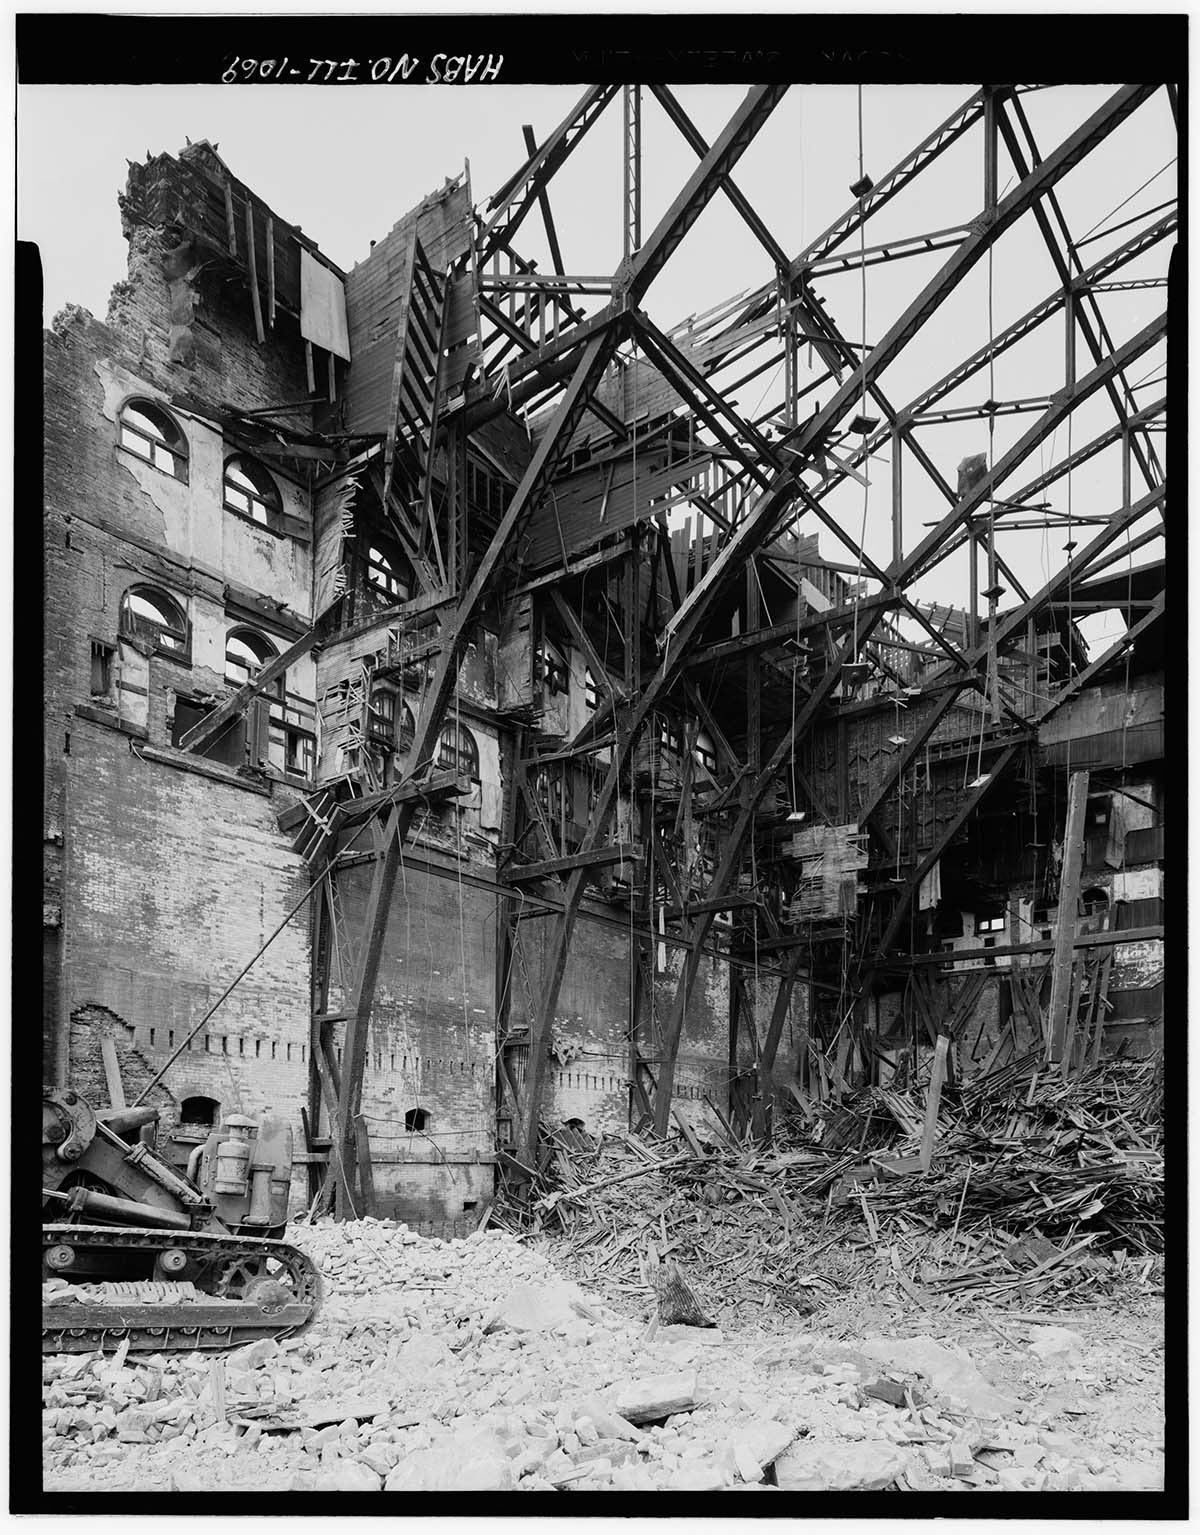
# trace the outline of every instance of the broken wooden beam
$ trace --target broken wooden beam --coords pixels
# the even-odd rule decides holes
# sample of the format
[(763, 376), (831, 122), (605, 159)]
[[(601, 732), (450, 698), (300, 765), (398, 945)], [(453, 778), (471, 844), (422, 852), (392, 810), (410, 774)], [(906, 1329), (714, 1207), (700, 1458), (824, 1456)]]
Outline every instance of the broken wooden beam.
[(644, 860), (644, 846), (640, 843), (619, 843), (605, 847), (599, 847), (587, 852), (520, 866), (512, 866), (499, 872), (501, 881), (507, 884), (520, 884), (563, 873), (630, 861)]
[(325, 613), (286, 650), (266, 664), (254, 678), (242, 686), (223, 703), (192, 726), (181, 736), (178, 745), (181, 750), (189, 752), (201, 752), (231, 720), (244, 711), (247, 705), (279, 677), (285, 673), (288, 666), (311, 650), (322, 634)]
[(922, 1172), (928, 1172), (931, 1164), (937, 1125), (937, 1118), (942, 1088), (945, 1079), (950, 1039), (948, 1033), (941, 1032), (938, 1036), (931, 1073), (919, 1157)]
[(1082, 771), (1071, 774), (1063, 845), (1062, 866), (1050, 998), (1047, 1023), (1050, 1062), (1062, 1060), (1066, 1038), (1077, 921), (1077, 910), (1084, 846), (1084, 833), (1089, 773)]

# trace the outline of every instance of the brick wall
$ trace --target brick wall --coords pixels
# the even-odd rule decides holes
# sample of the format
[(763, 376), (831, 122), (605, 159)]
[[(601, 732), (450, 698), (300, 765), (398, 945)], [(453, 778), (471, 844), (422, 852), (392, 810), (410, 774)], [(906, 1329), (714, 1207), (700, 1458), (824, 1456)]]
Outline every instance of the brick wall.
[[(455, 869), (448, 865), (436, 873), (407, 863), (400, 874), (385, 933), (372, 1014), (361, 1102), (372, 1146), (376, 1198), (380, 1213), (397, 1213), (405, 1220), (461, 1221), (469, 1205), (490, 1197), (493, 1185), (495, 1017), (494, 1013), (495, 901), (491, 892), (458, 881)], [(345, 972), (352, 975), (374, 868), (367, 863), (342, 868), (336, 876), (340, 931), (354, 936), (341, 951)], [(428, 1117), (421, 1132), (406, 1129), (406, 1114), (420, 1110)], [(330, 1008), (337, 1012), (346, 1002), (346, 992), (336, 983), (330, 988)], [(340, 1057), (342, 1030), (334, 1034)]]
[[(225, 696), (226, 587), (290, 610), (293, 627), (308, 620), (311, 582), (308, 545), (303, 538), (276, 537), (221, 510), (225, 442), (213, 424), (175, 410), (190, 447), (187, 483), (143, 464), (118, 448), (117, 411), (130, 393), (161, 400), (173, 393), (252, 406), (305, 393), (302, 351), (287, 338), (256, 344), (245, 298), (202, 274), (195, 278), (199, 343), (188, 363), (168, 360), (171, 297), (155, 233), (140, 229), (131, 242), (130, 276), (114, 293), (107, 325), (74, 308), (60, 316), (45, 342), (45, 628), (46, 1068), (81, 1077), (85, 1094), (107, 1101), (95, 1021), (111, 1017), (129, 1097), (134, 1096), (295, 903), (308, 882), (305, 868), (275, 824), (288, 792), (279, 784), (171, 751), (170, 734), (177, 692)], [(307, 912), (300, 912), (171, 1070), (166, 1084), (175, 1103), (193, 1094), (216, 1098), (225, 1112), (282, 1112), (297, 1121), (308, 1077), (309, 951)], [(163, 588), (185, 608), (192, 641), (187, 659), (122, 646), (120, 684), (106, 699), (91, 696), (91, 640), (116, 643), (122, 594), (138, 581)], [(285, 511), (307, 518), (306, 492), (277, 475)], [(313, 696), (312, 664), (289, 671), (290, 687)], [(267, 626), (280, 649), (287, 644), (287, 625)]]

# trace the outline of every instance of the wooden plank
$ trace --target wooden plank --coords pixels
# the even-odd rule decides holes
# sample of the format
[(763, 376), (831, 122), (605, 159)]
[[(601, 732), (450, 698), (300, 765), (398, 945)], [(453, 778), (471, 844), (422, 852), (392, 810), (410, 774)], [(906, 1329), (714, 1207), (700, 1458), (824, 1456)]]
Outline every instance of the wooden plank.
[(1050, 1003), (1048, 1012), (1049, 1058), (1052, 1063), (1062, 1061), (1066, 1038), (1076, 932), (1076, 921), (1083, 853), (1084, 832), (1089, 773), (1082, 771), (1071, 774), (1063, 849), (1063, 860), (1055, 940)]
[(236, 225), (231, 185), (227, 180), (223, 186), (226, 217), (228, 246), (231, 257), (237, 258), (237, 250)]
[(241, 687), (224, 703), (193, 725), (179, 740), (179, 749), (194, 752), (201, 751), (229, 721), (239, 714), (296, 660), (310, 651), (320, 636), (325, 615), (322, 614), (314, 625), (288, 648), (265, 666), (254, 679)]
[(361, 1195), (358, 1211), (359, 1217), (374, 1216), (377, 1207), (368, 1127), (365, 1117), (360, 1113), (354, 1117), (359, 1185)]
[(614, 863), (644, 859), (644, 846), (640, 843), (619, 843), (611, 846), (595, 848), (590, 851), (522, 866), (512, 866), (499, 872), (501, 881), (507, 884), (521, 884), (549, 876), (585, 868), (598, 867)]
[(115, 1039), (105, 1033), (100, 1040), (101, 1053), (110, 1108), (126, 1108), (126, 1100), (117, 1055)]
[(315, 369), (312, 342), (306, 339), (304, 343), (304, 350), (308, 393), (310, 397), (316, 395)]
[(246, 220), (247, 254), (249, 281), (257, 340), (260, 345), (265, 341), (265, 335), (260, 295), (258, 286), (252, 200), (247, 196), (246, 203)]
[(265, 229), (266, 239), (267, 315), (269, 326), (273, 329), (275, 324), (276, 310), (275, 250), (274, 237), (274, 221), (271, 215), (267, 213)]
[(937, 1117), (943, 1083), (945, 1079), (949, 1042), (949, 1034), (939, 1033), (933, 1061), (920, 1149), (920, 1163), (922, 1172), (929, 1172), (936, 1134)]
[[(954, 964), (964, 961), (1015, 955), (1053, 954), (1056, 940), (1048, 939), (1001, 947), (969, 949), (927, 954), (901, 955), (887, 961), (887, 969), (914, 968), (927, 965)], [(1159, 924), (1122, 930), (1081, 934), (1076, 937), (1074, 944), (1075, 949), (1102, 948), (1160, 940), (1165, 936), (1164, 926)], [(759, 944), (760, 951), (772, 951), (811, 941), (807, 936), (793, 939), (767, 940)]]

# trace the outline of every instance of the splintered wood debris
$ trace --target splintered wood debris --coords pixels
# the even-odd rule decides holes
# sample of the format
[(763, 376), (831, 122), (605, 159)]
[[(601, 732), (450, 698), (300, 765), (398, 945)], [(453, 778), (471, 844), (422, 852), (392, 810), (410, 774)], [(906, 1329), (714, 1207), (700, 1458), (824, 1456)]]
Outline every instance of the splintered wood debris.
[(855, 1288), (893, 1289), (920, 1305), (964, 1291), (1021, 1304), (1036, 1297), (1093, 1294), (1125, 1276), (1148, 1280), (1159, 1271), (1163, 1242), (1162, 1061), (1109, 1063), (1066, 1081), (1041, 1072), (1033, 1056), (959, 1089), (946, 1087), (940, 1100), (933, 1166), (923, 1175), (917, 1154), (923, 1131), (924, 1093), (872, 1087), (783, 1123), (771, 1149), (707, 1128), (681, 1142), (626, 1133), (581, 1150), (578, 1138), (555, 1146), (528, 1205), (499, 1204), (491, 1219), (502, 1227), (544, 1232), (558, 1265), (612, 1300), (648, 1295), (663, 1260), (674, 1259), (717, 1321), (753, 1308), (806, 1314)]

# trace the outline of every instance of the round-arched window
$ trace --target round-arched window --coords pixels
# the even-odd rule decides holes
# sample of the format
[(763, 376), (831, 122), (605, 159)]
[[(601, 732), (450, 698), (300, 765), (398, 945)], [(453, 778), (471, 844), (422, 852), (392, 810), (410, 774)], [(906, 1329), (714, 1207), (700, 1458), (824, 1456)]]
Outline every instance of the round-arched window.
[(549, 640), (544, 638), (539, 644), (535, 652), (534, 667), (534, 679), (537, 686), (543, 688), (552, 697), (561, 694), (565, 696), (569, 689), (569, 668), (561, 651)]
[(369, 586), (386, 598), (391, 605), (406, 602), (411, 595), (412, 579), (407, 562), (399, 555), (385, 551), (373, 543), (367, 549), (367, 581)]
[(119, 418), (119, 443), (121, 447), (158, 469), (184, 482), (188, 479), (188, 445), (186, 436), (172, 416), (159, 405), (144, 399), (131, 399), (122, 406)]
[(220, 1110), (220, 1102), (207, 1096), (194, 1096), (183, 1100), (180, 1109), (180, 1124), (211, 1127), (219, 1124)]
[(469, 729), (450, 720), (443, 728), (439, 738), (437, 765), (469, 777), (474, 780), (479, 780), (479, 756), (477, 744)]
[(282, 499), (278, 488), (269, 471), (255, 459), (245, 454), (237, 454), (226, 462), (224, 474), (224, 507), (263, 526), (277, 531), (282, 520)]
[(182, 608), (173, 598), (160, 589), (144, 585), (138, 585), (128, 589), (123, 596), (120, 613), (120, 632), (124, 636), (150, 642), (158, 651), (185, 657), (188, 650), (188, 624)]
[[(254, 680), (266, 665), (279, 654), (272, 642), (254, 630), (240, 626), (229, 631), (226, 642), (225, 667), (225, 679), (235, 686), (240, 687)], [(264, 691), (271, 696), (283, 696), (285, 676), (279, 675)]]

